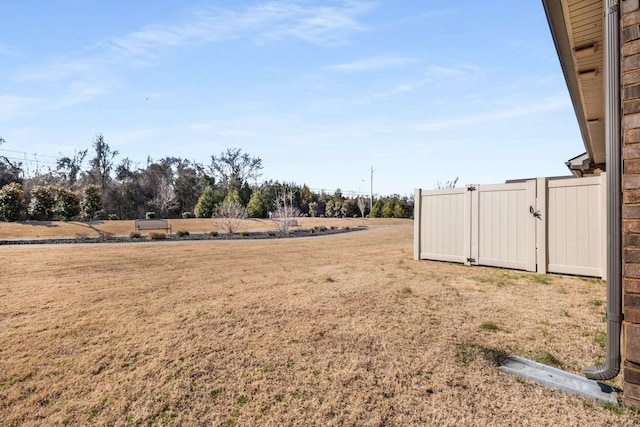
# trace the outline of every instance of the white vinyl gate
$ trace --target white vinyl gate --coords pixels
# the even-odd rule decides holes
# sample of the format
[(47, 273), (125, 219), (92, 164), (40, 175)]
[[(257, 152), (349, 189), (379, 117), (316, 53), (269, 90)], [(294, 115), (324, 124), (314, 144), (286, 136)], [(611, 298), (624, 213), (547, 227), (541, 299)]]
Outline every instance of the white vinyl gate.
[(414, 258), (447, 261), (541, 272), (550, 272), (599, 277), (604, 277), (606, 273), (605, 204), (605, 174), (597, 177), (550, 180), (543, 178), (516, 183), (493, 185), (469, 185), (464, 188), (428, 191), (416, 190), (415, 210)]

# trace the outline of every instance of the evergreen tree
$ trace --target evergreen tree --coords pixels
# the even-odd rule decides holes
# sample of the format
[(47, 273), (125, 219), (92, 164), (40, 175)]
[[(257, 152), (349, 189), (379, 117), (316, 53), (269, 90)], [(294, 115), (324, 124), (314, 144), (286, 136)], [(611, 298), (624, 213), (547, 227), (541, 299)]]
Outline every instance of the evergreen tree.
[(381, 216), (384, 218), (389, 218), (393, 217), (393, 201), (389, 199), (385, 202), (381, 211)]
[(232, 191), (227, 193), (225, 197), (224, 196), (223, 204), (228, 204), (232, 203), (242, 205), (241, 199), (239, 193), (235, 191)]
[(260, 192), (255, 191), (252, 195), (246, 207), (247, 211), (247, 215), (252, 218), (265, 218), (267, 215), (268, 207)]
[(82, 215), (85, 219), (89, 220), (93, 220), (97, 217), (98, 212), (102, 210), (102, 196), (100, 190), (98, 186), (93, 184), (89, 184), (83, 189), (84, 196), (80, 206), (81, 207)]
[(247, 206), (253, 194), (253, 192), (247, 181), (246, 180), (239, 190), (238, 193), (240, 200), (240, 201), (243, 206)]
[(224, 195), (222, 191), (213, 187), (209, 185), (204, 190), (198, 200), (195, 207), (194, 212), (197, 218), (211, 218), (217, 205), (221, 203), (224, 198)]
[(369, 216), (372, 218), (378, 218), (382, 216), (382, 209), (384, 205), (384, 203), (379, 199), (374, 203), (370, 213)]
[(405, 216), (405, 212), (403, 207), (401, 203), (399, 201), (395, 203), (393, 209), (393, 217), (398, 218), (404, 218)]

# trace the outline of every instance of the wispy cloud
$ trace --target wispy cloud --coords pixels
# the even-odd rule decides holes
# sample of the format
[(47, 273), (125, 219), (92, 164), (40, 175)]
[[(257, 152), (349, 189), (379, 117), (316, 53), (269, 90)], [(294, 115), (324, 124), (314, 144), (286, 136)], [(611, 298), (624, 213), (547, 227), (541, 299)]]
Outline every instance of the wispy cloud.
[(405, 65), (415, 61), (415, 58), (405, 57), (373, 57), (375, 58), (370, 58), (347, 63), (333, 65), (325, 67), (326, 69), (334, 71), (345, 72), (357, 72), (393, 68)]
[(45, 100), (41, 98), (13, 95), (0, 95), (0, 120), (9, 119), (27, 114), (30, 110), (37, 106), (44, 104)]
[[(328, 6), (313, 5), (303, 0), (289, 2), (277, 1), (241, 8), (203, 8), (191, 11), (178, 23), (152, 24), (122, 36), (114, 37), (94, 44), (86, 56), (55, 60), (47, 64), (38, 64), (34, 70), (20, 70), (11, 77), (17, 83), (57, 83), (71, 94), (53, 103), (60, 107), (78, 104), (109, 92), (109, 85), (98, 84), (86, 78), (107, 80), (112, 78), (114, 66), (129, 66), (152, 65), (170, 50), (205, 44), (221, 43), (231, 40), (244, 40), (250, 43), (260, 44), (285, 40), (299, 40), (318, 45), (333, 45), (345, 43), (354, 32), (362, 31), (365, 27), (358, 19), (374, 7), (372, 2), (343, 0)], [(13, 53), (7, 46), (0, 44), (0, 55)]]
[(287, 39), (296, 39), (319, 45), (341, 44), (354, 32), (364, 30), (364, 26), (357, 18), (374, 7), (370, 2), (344, 1), (335, 6), (311, 6), (303, 2), (280, 2), (276, 1), (239, 10), (235, 9), (205, 8), (197, 10), (179, 24), (154, 24), (120, 37), (116, 37), (100, 43), (97, 46), (110, 52), (114, 60), (133, 60), (143, 63), (154, 60), (166, 49), (182, 47), (188, 45), (212, 43), (229, 40), (244, 39), (257, 43)]
[(558, 96), (523, 105), (516, 105), (499, 110), (451, 118), (447, 118), (423, 123), (416, 125), (416, 129), (429, 131), (486, 122), (498, 122), (543, 112), (566, 108), (571, 106), (570, 101), (567, 96)]
[(454, 67), (448, 67), (442, 66), (435, 65), (429, 66), (426, 70), (426, 76), (431, 79), (448, 79), (448, 80), (468, 77), (472, 74), (477, 74), (481, 71), (477, 67), (469, 65), (460, 66)]
[(97, 60), (89, 58), (77, 59), (57, 62), (41, 68), (36, 71), (21, 71), (14, 74), (13, 80), (17, 82), (56, 82), (61, 81), (81, 75), (93, 75), (100, 71), (101, 65)]
[(56, 108), (62, 108), (85, 102), (105, 94), (109, 92), (110, 88), (109, 82), (99, 81), (92, 82), (86, 81), (80, 81), (74, 82), (69, 86), (67, 93), (58, 100), (53, 107)]
[(389, 98), (400, 95), (411, 93), (425, 87), (437, 84), (442, 86), (461, 79), (467, 78), (473, 73), (478, 72), (476, 68), (471, 66), (455, 67), (429, 66), (425, 71), (422, 78), (396, 83), (387, 89), (355, 99), (356, 103), (368, 103), (376, 100)]

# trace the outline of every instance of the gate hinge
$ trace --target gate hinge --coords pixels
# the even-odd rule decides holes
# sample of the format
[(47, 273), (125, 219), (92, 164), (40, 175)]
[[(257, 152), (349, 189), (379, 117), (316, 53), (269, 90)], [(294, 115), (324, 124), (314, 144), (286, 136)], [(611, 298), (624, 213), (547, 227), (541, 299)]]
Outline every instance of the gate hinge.
[(469, 186), (468, 188), (467, 186), (467, 191), (475, 191), (478, 189), (474, 186)]
[(475, 263), (476, 261), (476, 259), (474, 258), (467, 258), (467, 262), (470, 263)]

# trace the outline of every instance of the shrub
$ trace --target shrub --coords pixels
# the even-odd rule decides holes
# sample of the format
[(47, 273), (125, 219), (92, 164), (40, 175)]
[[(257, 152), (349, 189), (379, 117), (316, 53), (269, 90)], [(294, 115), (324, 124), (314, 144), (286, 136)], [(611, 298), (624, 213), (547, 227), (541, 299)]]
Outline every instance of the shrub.
[(113, 239), (115, 233), (99, 230), (98, 229), (99, 237), (102, 240), (109, 240)]
[(226, 232), (231, 234), (236, 232), (246, 217), (246, 209), (241, 204), (234, 202), (226, 202), (217, 206), (215, 210), (215, 217), (219, 219), (221, 228)]
[(189, 231), (185, 230), (179, 230), (175, 233), (177, 237), (189, 236), (188, 235), (190, 234)]
[(213, 237), (217, 237), (219, 235), (218, 231), (211, 231), (210, 233), (209, 231), (209, 235)]
[(96, 220), (104, 220), (108, 219), (108, 215), (107, 214), (103, 209), (96, 211), (93, 219)]
[(182, 218), (184, 219), (188, 219), (195, 218), (195, 215), (191, 212), (183, 212), (182, 214)]
[(317, 229), (322, 232), (327, 231), (327, 227), (325, 226), (319, 226)]
[(27, 209), (23, 191), (21, 188), (20, 184), (14, 182), (6, 185), (0, 188), (0, 221), (6, 221), (11, 222), (23, 219)]
[(149, 236), (152, 240), (162, 240), (166, 239), (166, 234), (162, 232), (151, 232), (150, 231)]
[(136, 231), (133, 231), (129, 233), (129, 237), (133, 239), (137, 239), (141, 238), (141, 233)]
[(50, 220), (53, 218), (56, 194), (51, 186), (36, 186), (31, 191), (31, 200), (29, 212), (32, 218), (38, 220)]
[(247, 231), (242, 231), (241, 233), (243, 237), (247, 237), (249, 236), (249, 232)]
[(77, 193), (62, 187), (53, 187), (52, 190), (54, 192), (55, 198), (54, 213), (64, 220), (70, 220), (76, 218), (80, 213), (80, 198)]
[(332, 230), (336, 230), (336, 226), (330, 226), (331, 231)]
[(272, 237), (276, 235), (275, 231), (271, 230), (267, 231), (268, 236), (271, 236)]
[(153, 212), (149, 211), (151, 212), (146, 212), (145, 217), (147, 220), (151, 219), (155, 219), (156, 217), (156, 212)]
[(83, 217), (88, 220), (93, 220), (97, 218), (98, 214), (102, 209), (102, 198), (99, 187), (90, 183), (89, 185), (85, 186), (83, 192), (83, 198), (80, 206), (82, 213)]
[(108, 215), (108, 219), (114, 221), (119, 219), (118, 215), (113, 213), (109, 214)]
[(294, 197), (292, 191), (285, 191), (282, 193), (277, 194), (275, 201), (275, 212), (274, 217), (276, 220), (276, 225), (279, 231), (284, 234), (288, 234), (290, 226), (297, 226), (297, 221), (295, 218), (300, 216), (301, 212), (297, 207), (294, 207)]

